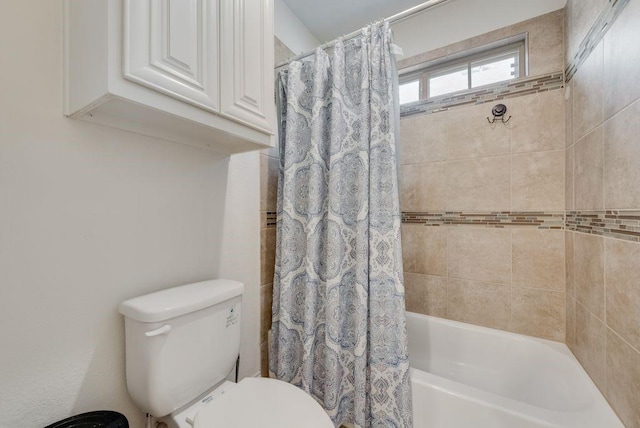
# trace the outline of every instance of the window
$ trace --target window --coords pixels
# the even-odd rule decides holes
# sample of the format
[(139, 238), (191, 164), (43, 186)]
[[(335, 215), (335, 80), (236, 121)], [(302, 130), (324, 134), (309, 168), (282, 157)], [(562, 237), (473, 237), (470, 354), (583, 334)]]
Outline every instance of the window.
[(440, 72), (430, 73), (427, 75), (428, 79), (428, 96), (433, 97), (468, 89), (469, 73), (467, 65), (462, 67), (458, 67)]
[(399, 84), (399, 96), (400, 104), (404, 104), (420, 100), (420, 80), (411, 80), (413, 81)]
[(434, 65), (424, 65), (423, 67), (400, 76), (400, 104), (405, 104), (413, 102), (471, 90), (479, 87), (509, 80), (524, 76), (524, 42), (519, 42), (502, 48), (487, 50), (478, 54), (469, 54), (458, 59)]

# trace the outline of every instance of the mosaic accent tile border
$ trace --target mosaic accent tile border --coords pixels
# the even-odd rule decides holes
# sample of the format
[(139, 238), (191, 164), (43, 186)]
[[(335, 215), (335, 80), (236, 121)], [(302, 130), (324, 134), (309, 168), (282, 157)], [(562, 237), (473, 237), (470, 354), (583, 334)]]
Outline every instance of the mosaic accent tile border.
[(266, 221), (265, 226), (268, 227), (275, 227), (277, 222), (277, 212), (266, 212)]
[(421, 101), (410, 104), (400, 106), (401, 116), (406, 116), (419, 113), (436, 113), (441, 111), (445, 111), (451, 108), (469, 105), (476, 105), (514, 97), (544, 92), (564, 87), (564, 77), (563, 72), (555, 72), (557, 73), (533, 77), (529, 77), (487, 86), (475, 91), (434, 99)]
[[(640, 210), (603, 210), (599, 211), (566, 211), (540, 212), (534, 211), (528, 212), (510, 211), (488, 212), (467, 212), (455, 211), (433, 212), (402, 212), (402, 224), (422, 224), (426, 226), (484, 226), (490, 228), (534, 228), (542, 230), (566, 230), (602, 236), (636, 242), (640, 242)], [(262, 212), (263, 222), (263, 228), (272, 228), (276, 226), (277, 212)]]
[(427, 226), (483, 226), (495, 228), (516, 227), (534, 227), (538, 229), (545, 229), (564, 230), (565, 219), (564, 212), (514, 212), (510, 211), (492, 212), (448, 212), (402, 212), (402, 222), (406, 223), (423, 224)]
[(636, 242), (640, 242), (640, 211), (629, 211), (604, 210), (600, 211), (568, 211), (566, 214), (566, 230), (591, 234), (620, 239)]
[(569, 82), (576, 72), (589, 55), (602, 39), (615, 20), (619, 15), (623, 8), (628, 4), (629, 0), (610, 0), (598, 17), (585, 37), (578, 48), (578, 51), (573, 59), (568, 65), (565, 71), (566, 81)]

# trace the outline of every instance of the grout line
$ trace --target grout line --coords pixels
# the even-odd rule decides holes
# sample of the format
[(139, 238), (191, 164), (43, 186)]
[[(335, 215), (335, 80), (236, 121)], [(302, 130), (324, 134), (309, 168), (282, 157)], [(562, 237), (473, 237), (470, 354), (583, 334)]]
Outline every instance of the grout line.
[(612, 120), (627, 110), (635, 107), (635, 104), (640, 104), (640, 97), (638, 97), (630, 102), (610, 117), (605, 119), (603, 114), (604, 121), (603, 119), (602, 125), (603, 125)]
[(600, 317), (596, 315), (589, 309), (585, 306), (576, 298), (575, 300), (577, 305), (579, 304), (582, 308), (604, 325), (606, 328), (606, 324)]
[(639, 354), (640, 354), (640, 349), (637, 348), (631, 344), (625, 339), (617, 332), (609, 326), (605, 324), (605, 328), (612, 333), (620, 340), (628, 346), (634, 351)]
[[(573, 190), (572, 201), (572, 208), (575, 209), (576, 207), (576, 182), (575, 175), (576, 163), (576, 159), (575, 142), (573, 146), (572, 144), (572, 152), (573, 150), (572, 159), (572, 186)], [(565, 212), (565, 217), (566, 215), (566, 210)], [(573, 131), (572, 134), (573, 136)]]
[[(474, 160), (490, 158), (503, 157), (509, 156), (510, 158), (513, 156), (517, 156), (540, 153), (560, 152), (564, 151), (569, 148), (567, 147), (563, 148), (557, 148), (546, 150), (525, 151), (521, 152), (507, 152), (481, 156), (458, 158), (439, 160), (420, 162), (401, 163), (399, 167), (407, 166), (411, 166), (433, 164), (451, 163), (455, 162), (470, 161)], [(591, 133), (592, 131), (588, 132)]]
[(436, 274), (424, 273), (414, 272), (406, 270), (403, 270), (403, 273), (413, 275), (426, 276), (431, 277), (444, 278), (448, 278), (448, 275), (440, 275)]
[(603, 307), (604, 305), (603, 320), (606, 327), (607, 323), (607, 277), (606, 272), (607, 274), (607, 263), (608, 259), (607, 255), (608, 253), (607, 248), (606, 237), (603, 241)]
[(445, 230), (445, 247), (446, 245), (445, 252), (445, 266), (446, 278), (444, 279), (445, 287), (445, 309), (444, 307), (445, 318), (449, 318), (449, 258), (449, 234), (450, 236), (449, 230)]
[(513, 319), (513, 315), (514, 287), (515, 289), (514, 280), (513, 268), (514, 264), (514, 255), (513, 250), (514, 240), (513, 238), (516, 231), (512, 229), (510, 235), (510, 244), (509, 248), (510, 252), (510, 286), (509, 291), (510, 295), (509, 306), (510, 315), (509, 320), (509, 330), (515, 331)]
[(512, 212), (513, 210), (513, 204), (514, 206), (513, 199), (513, 158), (514, 154), (513, 153), (513, 149), (511, 143), (511, 138), (512, 134), (510, 129), (509, 135), (510, 141), (510, 150), (511, 152), (509, 158), (509, 206)]
[(574, 145), (576, 145), (583, 142), (586, 138), (597, 131), (601, 128), (602, 128), (603, 135), (604, 137), (604, 122), (602, 122), (593, 128), (588, 130), (580, 137), (574, 142)]
[(446, 252), (445, 267), (445, 271), (448, 278), (450, 273), (449, 270), (449, 252), (450, 254), (449, 247), (449, 239), (450, 231), (445, 229), (445, 234), (446, 234), (445, 238)]
[[(607, 344), (608, 330), (609, 328), (607, 322), (607, 258), (608, 260), (607, 253), (608, 253), (607, 248), (606, 239), (603, 239), (603, 307), (603, 314), (605, 330), (604, 347), (605, 360), (604, 363), (604, 389), (603, 394), (604, 396), (607, 389), (607, 370), (607, 359), (608, 351)], [(604, 157), (603, 162), (604, 164)], [(603, 170), (604, 173), (604, 167)]]
[(562, 282), (564, 285), (564, 291), (566, 295), (567, 287), (567, 256), (566, 252), (567, 244), (567, 235), (566, 230), (564, 230), (562, 235), (563, 239), (563, 243), (562, 252), (564, 261), (563, 268), (563, 278)]
[(537, 287), (535, 286), (527, 285), (511, 284), (512, 288), (517, 288), (521, 289), (532, 290), (545, 291), (553, 293), (559, 293), (566, 294), (566, 292), (560, 288)]
[(509, 247), (510, 251), (510, 285), (514, 286), (513, 266), (514, 262), (513, 249), (513, 240), (514, 230), (510, 230), (510, 243)]
[(401, 168), (403, 166), (417, 165), (436, 164), (451, 163), (456, 162), (471, 161), (481, 159), (501, 157), (505, 157), (510, 156), (510, 153), (503, 153), (488, 155), (472, 157), (464, 158), (452, 159), (432, 161), (423, 162), (409, 163), (401, 164)]
[[(507, 282), (488, 281), (484, 280), (472, 279), (462, 277), (452, 276), (448, 276), (449, 279), (456, 280), (465, 281), (490, 285), (507, 286), (511, 287), (511, 284)], [(521, 288), (525, 288), (527, 287), (523, 287)]]
[(605, 146), (606, 142), (604, 124), (603, 122), (600, 126), (602, 127), (602, 149), (601, 153), (602, 165), (602, 189), (601, 200), (602, 206), (606, 211), (606, 183), (605, 179), (606, 177), (605, 172), (606, 168), (605, 155)]
[[(610, 330), (605, 322), (604, 327), (605, 325), (604, 344), (604, 391), (602, 391), (603, 398), (605, 395), (606, 397), (606, 392), (608, 388), (607, 386), (608, 382), (608, 366), (607, 362), (608, 354), (608, 339), (607, 341), (608, 335), (608, 331)], [(605, 310), (605, 317), (606, 315), (606, 308)]]

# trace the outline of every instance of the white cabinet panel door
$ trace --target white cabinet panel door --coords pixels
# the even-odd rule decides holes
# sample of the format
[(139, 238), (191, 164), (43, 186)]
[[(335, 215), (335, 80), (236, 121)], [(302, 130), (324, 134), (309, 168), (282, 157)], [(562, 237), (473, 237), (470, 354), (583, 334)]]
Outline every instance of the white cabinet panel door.
[(124, 0), (123, 74), (125, 78), (160, 92), (210, 111), (218, 111), (219, 92), (218, 87), (219, 50), (218, 43), (218, 0)]
[(221, 113), (271, 133), (274, 128), (274, 61), (273, 0), (224, 0), (221, 4)]

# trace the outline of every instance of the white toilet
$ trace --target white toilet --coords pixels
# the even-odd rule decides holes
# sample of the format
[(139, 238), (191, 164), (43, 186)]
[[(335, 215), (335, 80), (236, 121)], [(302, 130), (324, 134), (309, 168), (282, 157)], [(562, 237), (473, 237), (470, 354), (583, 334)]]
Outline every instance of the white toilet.
[(125, 317), (126, 343), (126, 373), (128, 390), (135, 403), (146, 412), (162, 420), (172, 428), (287, 427), (328, 428), (334, 425), (319, 404), (305, 392), (283, 381), (264, 378), (246, 378), (236, 384), (225, 380), (236, 364), (240, 347), (242, 283), (229, 280), (212, 280), (169, 289), (125, 301), (118, 309)]

